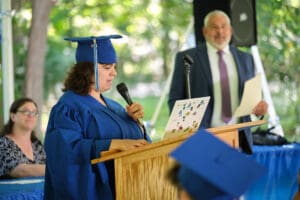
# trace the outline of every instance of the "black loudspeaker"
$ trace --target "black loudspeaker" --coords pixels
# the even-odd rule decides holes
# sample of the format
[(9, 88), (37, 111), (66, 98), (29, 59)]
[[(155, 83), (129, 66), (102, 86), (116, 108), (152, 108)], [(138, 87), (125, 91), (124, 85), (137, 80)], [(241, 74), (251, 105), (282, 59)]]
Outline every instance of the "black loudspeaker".
[(203, 22), (204, 18), (210, 11), (215, 10), (222, 10), (230, 17), (233, 30), (232, 44), (236, 46), (248, 46), (255, 45), (257, 42), (256, 16), (255, 0), (194, 0), (193, 4), (194, 20), (194, 27), (195, 31), (196, 43), (198, 44), (204, 41), (204, 38), (202, 32)]

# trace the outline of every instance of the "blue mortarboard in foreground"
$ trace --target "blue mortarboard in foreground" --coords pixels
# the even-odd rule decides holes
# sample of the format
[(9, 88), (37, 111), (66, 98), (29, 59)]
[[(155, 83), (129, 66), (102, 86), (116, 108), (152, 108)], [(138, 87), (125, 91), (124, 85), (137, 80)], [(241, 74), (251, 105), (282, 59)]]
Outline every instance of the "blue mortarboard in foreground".
[(95, 67), (95, 81), (97, 91), (99, 89), (98, 82), (98, 63), (101, 64), (110, 64), (115, 63), (117, 62), (117, 58), (115, 50), (110, 40), (111, 39), (117, 39), (123, 37), (119, 35), (107, 35), (105, 36), (101, 36), (93, 37), (95, 36), (87, 37), (86, 37), (65, 38), (65, 40), (73, 42), (77, 42), (78, 44), (76, 51), (76, 62), (90, 62), (94, 63)]
[(241, 196), (248, 188), (252, 184), (266, 172), (265, 168), (257, 163), (248, 156), (231, 147), (205, 130), (200, 130), (184, 142), (170, 154), (181, 166), (178, 175), (178, 179), (182, 186), (191, 196), (194, 200), (215, 199), (232, 199)]

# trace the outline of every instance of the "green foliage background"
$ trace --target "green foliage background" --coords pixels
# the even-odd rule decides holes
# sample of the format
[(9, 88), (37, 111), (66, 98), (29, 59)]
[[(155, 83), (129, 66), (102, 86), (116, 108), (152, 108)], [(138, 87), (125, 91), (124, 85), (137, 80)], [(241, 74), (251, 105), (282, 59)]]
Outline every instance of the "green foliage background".
[[(155, 82), (159, 83), (161, 89), (165, 87), (166, 80), (171, 71), (174, 56), (185, 39), (188, 26), (193, 18), (192, 0), (158, 0), (154, 1), (148, 0), (143, 1), (135, 0), (75, 0), (71, 1), (65, 0), (58, 0), (50, 15), (48, 37), (48, 46), (45, 67), (44, 87), (46, 115), (60, 93), (60, 86), (69, 68), (74, 62), (74, 54), (75, 46), (63, 40), (63, 37), (86, 36), (117, 33), (127, 37), (127, 43), (120, 44), (116, 42), (114, 44), (117, 50), (119, 59), (118, 68), (118, 77), (115, 83), (125, 81), (132, 89), (140, 82), (146, 83)], [(300, 43), (300, 11), (299, 7), (292, 7), (287, 0), (258, 0), (256, 4), (256, 12), (258, 36), (258, 46), (260, 54), (270, 87), (276, 111), (279, 116), (286, 135), (290, 140), (295, 140), (296, 133), (300, 133), (300, 102), (299, 97), (300, 91), (299, 87)], [(12, 0), (12, 8), (16, 10), (13, 20), (14, 51), (16, 98), (22, 94), (25, 68), (26, 51), (31, 20), (30, 16), (31, 8), (31, 1)], [(160, 96), (151, 95), (143, 98), (134, 97), (145, 106), (145, 121), (151, 120)], [(166, 102), (164, 102), (159, 118), (154, 128), (158, 133), (162, 132), (168, 118), (168, 111)], [(114, 97), (119, 97), (113, 91), (108, 94)]]

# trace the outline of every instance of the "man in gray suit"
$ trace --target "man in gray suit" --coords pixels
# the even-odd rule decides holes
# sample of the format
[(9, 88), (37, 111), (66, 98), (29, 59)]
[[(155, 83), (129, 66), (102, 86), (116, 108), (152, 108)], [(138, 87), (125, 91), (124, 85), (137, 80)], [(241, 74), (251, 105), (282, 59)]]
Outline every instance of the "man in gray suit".
[[(253, 59), (251, 55), (239, 50), (230, 44), (232, 33), (232, 29), (229, 17), (223, 11), (215, 10), (207, 14), (204, 20), (203, 34), (206, 42), (196, 47), (177, 53), (175, 63), (175, 68), (171, 85), (168, 102), (170, 111), (172, 110), (176, 100), (187, 98), (186, 80), (184, 62), (184, 56), (189, 55), (194, 61), (190, 68), (190, 90), (191, 98), (210, 96), (210, 101), (200, 126), (202, 128), (206, 128), (215, 127), (227, 124), (231, 124), (250, 121), (250, 116), (246, 116), (239, 119), (231, 118), (232, 114), (239, 105), (243, 92), (245, 81), (255, 76), (255, 68)], [(250, 129), (244, 129), (239, 135), (241, 149), (246, 153), (252, 154), (252, 145), (253, 141)], [(221, 52), (222, 61), (225, 65), (227, 70), (227, 94), (230, 100), (227, 106), (223, 106), (222, 98), (225, 99), (222, 95), (224, 83), (220, 81), (224, 73), (219, 67), (220, 57), (219, 52)], [(267, 111), (267, 104), (264, 100), (257, 104), (252, 113), (257, 116), (264, 115)], [(222, 120), (222, 109), (225, 107), (231, 112), (228, 115), (229, 120)]]

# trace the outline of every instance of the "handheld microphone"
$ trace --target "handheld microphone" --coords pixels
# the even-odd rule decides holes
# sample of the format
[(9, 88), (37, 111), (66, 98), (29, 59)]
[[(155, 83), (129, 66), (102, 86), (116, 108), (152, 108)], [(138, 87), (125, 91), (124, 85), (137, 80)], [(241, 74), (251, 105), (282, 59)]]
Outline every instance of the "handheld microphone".
[(128, 89), (125, 83), (119, 83), (116, 87), (121, 96), (124, 98), (128, 105), (131, 105), (133, 102), (129, 94)]
[[(116, 87), (121, 96), (124, 98), (128, 105), (131, 105), (133, 102), (129, 94), (128, 89), (125, 83), (121, 82), (123, 83), (119, 83)], [(146, 134), (146, 129), (143, 123), (138, 119), (137, 120), (138, 124), (142, 127), (144, 134), (144, 139), (147, 140)]]

